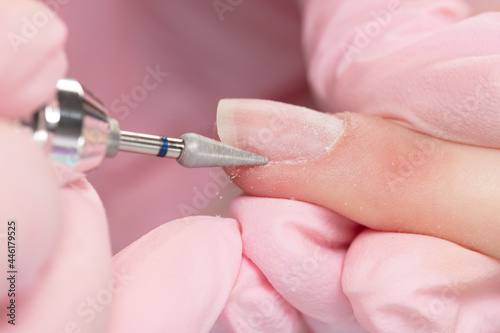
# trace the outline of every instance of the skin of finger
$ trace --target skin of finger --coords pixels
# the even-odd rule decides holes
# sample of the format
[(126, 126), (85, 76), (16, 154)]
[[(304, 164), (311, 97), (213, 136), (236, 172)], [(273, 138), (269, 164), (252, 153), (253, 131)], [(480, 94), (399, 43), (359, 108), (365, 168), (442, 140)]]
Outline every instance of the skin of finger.
[(500, 320), (498, 316), (498, 308), (500, 304), (500, 261), (491, 258), (442, 239), (419, 235), (378, 232), (366, 229), (355, 239), (348, 251), (345, 262), (343, 274), (343, 287), (352, 304), (358, 321), (371, 332), (439, 332), (496, 332), (500, 330)]
[(266, 278), (253, 262), (243, 256), (238, 277), (233, 287), (229, 298), (221, 314), (210, 331), (211, 333), (238, 332), (263, 332), (304, 333), (308, 332), (308, 328), (304, 323), (299, 312), (290, 305), (269, 283)]
[[(1, 252), (5, 259), (0, 261), (0, 269), (4, 272), (11, 270), (18, 270), (23, 273), (18, 275), (16, 282), (18, 288), (27, 290), (37, 284), (39, 277), (43, 274), (44, 266), (55, 249), (55, 244), (61, 235), (62, 212), (61, 207), (62, 198), (58, 190), (56, 180), (50, 167), (40, 148), (34, 143), (28, 131), (10, 125), (0, 121), (0, 154), (2, 161), (0, 169), (0, 240)], [(11, 248), (15, 248), (14, 263), (9, 263), (7, 259), (9, 240)], [(9, 290), (10, 282), (6, 279), (0, 279), (0, 290)], [(0, 303), (8, 302), (7, 292), (0, 294)], [(15, 226), (9, 227), (8, 222), (14, 222)], [(9, 269), (9, 264), (13, 264), (14, 269)]]
[[(87, 332), (104, 332), (109, 316), (113, 285), (113, 278), (111, 274), (111, 253), (107, 223), (104, 210), (97, 195), (91, 186), (84, 179), (80, 180), (61, 190), (61, 206), (64, 207), (62, 229), (58, 239), (55, 243), (55, 249), (38, 276), (36, 285), (30, 288), (20, 289), (17, 297), (18, 309), (16, 327), (2, 321), (0, 328), (3, 332), (75, 332), (79, 330)], [(26, 232), (26, 227), (19, 231)], [(24, 270), (27, 266), (19, 268)]]
[(308, 69), (310, 81), (325, 110), (339, 112), (347, 110), (382, 116), (394, 120), (416, 130), (448, 140), (490, 147), (500, 147), (499, 123), (500, 119), (497, 111), (500, 104), (500, 63), (498, 43), (492, 42), (497, 39), (499, 13), (491, 13), (470, 17), (472, 11), (464, 1), (397, 1), (389, 2), (380, 0), (357, 3), (346, 1), (333, 3), (325, 1), (307, 1), (304, 14), (305, 20), (304, 41), (308, 58)]
[[(232, 168), (227, 170), (237, 185), (251, 195), (282, 198), (292, 198), (321, 205), (376, 230), (395, 231), (430, 235), (450, 240), (469, 248), (500, 258), (500, 225), (498, 221), (500, 202), (500, 175), (494, 166), (500, 164), (500, 153), (496, 150), (456, 144), (425, 136), (383, 119), (350, 113), (336, 115), (344, 120), (346, 126), (343, 134), (328, 152), (306, 163), (273, 163), (260, 167)], [(251, 146), (245, 148), (260, 152)]]
[(244, 254), (261, 270), (269, 282), (284, 299), (305, 315), (326, 323), (336, 324), (338, 329), (348, 323), (359, 328), (353, 318), (352, 309), (341, 288), (340, 281), (345, 253), (349, 244), (360, 230), (360, 226), (322, 207), (297, 201), (267, 198), (241, 197), (232, 202), (230, 214), (241, 223)]
[(155, 229), (113, 257), (113, 266), (115, 271), (127, 273), (128, 282), (121, 291), (115, 295), (111, 320), (107, 332), (194, 332), (207, 332), (213, 325), (222, 311), (237, 277), (242, 257), (242, 245), (238, 222), (232, 219), (199, 216), (172, 221)]
[(0, 42), (0, 75), (2, 79), (0, 83), (0, 117), (13, 118), (21, 116), (27, 116), (32, 113), (43, 103), (48, 101), (55, 91), (57, 81), (65, 72), (67, 68), (67, 62), (63, 50), (67, 33), (66, 28), (60, 19), (51, 12), (45, 5), (38, 1), (0, 1), (0, 29), (7, 38), (3, 38)]

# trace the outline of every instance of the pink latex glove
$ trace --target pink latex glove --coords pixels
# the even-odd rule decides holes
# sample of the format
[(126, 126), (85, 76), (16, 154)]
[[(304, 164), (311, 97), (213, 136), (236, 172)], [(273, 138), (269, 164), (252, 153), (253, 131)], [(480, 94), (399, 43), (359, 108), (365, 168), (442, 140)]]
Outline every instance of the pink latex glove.
[[(175, 137), (190, 131), (212, 137), (218, 102), (222, 97), (233, 96), (273, 99), (291, 102), (308, 92), (300, 40), (299, 10), (295, 3), (289, 0), (258, 0), (234, 2), (234, 10), (225, 12), (223, 21), (219, 18), (212, 1), (206, 2), (198, 0), (166, 1), (148, 0), (118, 1), (85, 0), (60, 4), (58, 13), (68, 27), (67, 51), (69, 66), (68, 76), (78, 79), (100, 98), (125, 130)], [(170, 160), (150, 158), (134, 154), (123, 153), (102, 163), (98, 171), (87, 176), (100, 195), (108, 216), (113, 253), (116, 253), (143, 235), (168, 221), (185, 216), (226, 214), (231, 200), (242, 192), (233, 185), (217, 186), (219, 194), (200, 197), (205, 185), (226, 174), (220, 169), (187, 169)], [(131, 95), (132, 89), (142, 86), (148, 67), (154, 69), (158, 67), (163, 73), (170, 73), (145, 97), (129, 106), (121, 100), (123, 95)]]
[[(17, 147), (10, 141), (1, 147), (16, 164), (16, 170), (6, 170), (2, 184), (16, 185), (20, 193), (4, 192), (5, 202), (15, 210), (5, 210), (5, 219), (15, 218), (26, 223), (27, 234), (34, 234), (33, 247), (24, 257), (35, 258), (43, 254), (42, 235), (57, 230), (52, 235), (56, 248), (52, 250), (45, 242), (47, 256), (31, 263), (19, 262), (19, 266), (34, 268), (32, 292), (20, 299), (30, 311), (22, 315), (30, 321), (19, 321), (18, 332), (78, 331), (103, 332), (109, 319), (109, 332), (134, 332), (140, 330), (151, 332), (177, 331), (184, 332), (217, 331), (245, 330), (262, 331), (363, 331), (354, 320), (351, 307), (340, 286), (340, 272), (348, 245), (360, 227), (325, 208), (299, 202), (268, 199), (244, 198), (235, 202), (232, 215), (241, 221), (245, 255), (240, 268), (241, 242), (237, 224), (232, 219), (194, 218), (172, 222), (154, 231), (117, 255), (114, 262), (115, 275), (111, 276), (105, 220), (98, 199), (83, 179), (64, 189), (58, 189), (47, 163), (26, 134), (21, 134)], [(380, 273), (384, 266), (368, 266), (373, 258), (363, 252), (371, 252), (378, 248), (367, 245), (363, 233), (350, 247), (344, 273), (345, 280), (343, 288), (348, 294), (358, 320), (372, 331), (392, 329), (397, 322), (383, 313), (387, 281)], [(497, 304), (495, 289), (498, 275), (498, 262), (447, 242), (431, 238), (435, 247), (443, 251), (447, 246), (436, 246), (436, 241), (452, 245), (443, 261), (458, 260), (464, 267), (471, 261), (477, 266), (472, 277), (450, 269), (432, 279), (425, 279), (433, 292), (442, 291), (444, 276), (458, 276), (459, 291), (450, 290), (457, 298), (446, 295), (444, 312), (453, 314), (449, 308), (481, 311), (483, 328), (486, 332), (485, 323), (490, 324), (492, 333), (496, 328), (495, 317), (488, 315), (496, 308), (484, 305), (482, 294), (471, 292), (476, 285), (480, 291), (489, 293), (491, 302)], [(296, 177), (305, 166), (310, 170), (302, 174), (305, 185), (319, 169), (312, 163), (298, 166), (292, 159), (277, 183), (261, 184), (270, 175), (258, 169), (252, 175), (261, 175), (260, 183), (245, 174), (238, 180), (250, 193), (254, 184), (266, 189), (275, 186), (274, 194), (284, 189), (293, 195), (297, 187), (286, 174), (292, 171)], [(323, 116), (310, 122), (298, 122), (303, 128), (290, 128), (288, 122), (296, 116), (301, 120), (314, 118), (282, 105), (258, 105), (250, 103), (252, 112), (265, 108), (284, 110), (290, 116), (281, 118), (285, 124), (272, 122), (268, 129), (291, 131), (296, 134), (305, 129), (320, 130), (321, 124), (329, 130), (317, 133), (328, 135), (338, 133), (338, 124), (328, 123)], [(420, 317), (405, 316), (400, 324), (427, 331), (449, 324), (448, 318), (428, 323)], [(395, 305), (409, 295), (396, 292), (415, 290), (416, 295), (421, 293), (421, 279), (392, 291)], [(351, 268), (356, 276), (363, 268), (371, 274), (373, 285), (356, 297), (356, 289), (366, 284), (366, 279), (357, 280), (348, 273)], [(395, 249), (401, 250), (402, 260), (396, 263), (407, 263), (409, 250), (394, 242), (389, 254), (380, 253), (384, 264)], [(383, 126), (393, 126), (395, 139), (421, 138), (396, 126), (380, 121)], [(33, 179), (17, 177), (20, 165), (32, 164)], [(13, 198), (25, 197), (33, 208), (28, 212), (11, 203)], [(61, 229), (50, 227), (50, 223), (39, 224), (45, 229), (36, 229), (38, 221), (43, 220), (60, 221)], [(423, 241), (414, 256), (433, 247)], [(361, 124), (360, 129), (372, 130), (378, 127), (367, 121), (368, 125)], [(301, 186), (307, 196), (318, 188)], [(5, 133), (14, 138), (12, 126), (7, 123)], [(376, 157), (376, 146), (366, 147), (359, 143), (360, 150), (369, 148)], [(293, 158), (286, 140), (281, 148)], [(268, 122), (267, 117), (257, 114), (254, 120)], [(384, 320), (382, 329), (369, 321)], [(50, 188), (62, 201), (51, 200)], [(346, 154), (346, 165), (351, 166), (353, 157)], [(19, 114), (29, 112), (27, 107), (19, 107)], [(477, 323), (472, 320), (466, 323), (465, 330)], [(455, 247), (470, 254), (457, 255)], [(54, 215), (38, 208), (53, 208)], [(388, 265), (387, 270), (394, 276), (394, 266)], [(238, 268), (240, 273), (230, 296)], [(53, 82), (47, 82), (39, 87), (53, 86)], [(350, 184), (338, 182), (339, 189)], [(110, 293), (114, 296), (110, 313)], [(64, 234), (65, 230), (73, 230), (73, 234)], [(483, 282), (488, 276), (491, 286)], [(431, 302), (430, 311), (438, 307)], [(485, 158), (482, 151), (475, 156)], [(437, 268), (442, 268), (441, 262), (436, 261)], [(378, 242), (388, 243), (385, 237)], [(261, 237), (271, 230), (269, 237)], [(425, 268), (430, 261), (422, 261)], [(5, 93), (15, 94), (17, 89)], [(41, 202), (40, 191), (45, 195)], [(397, 316), (402, 312), (392, 311)]]
[[(296, 200), (243, 197), (233, 203), (232, 216), (242, 224), (243, 254), (253, 262), (273, 288), (266, 297), (257, 292), (247, 291), (248, 296), (238, 288), (239, 280), (253, 290), (254, 286), (248, 283), (248, 270), (241, 271), (234, 291), (217, 327), (231, 328), (246, 327), (272, 332), (286, 327), (288, 332), (301, 331), (304, 324), (314, 332), (364, 332), (360, 325), (370, 332), (496, 332), (500, 327), (498, 312), (500, 301), (500, 264), (498, 260), (456, 244), (454, 242), (498, 256), (498, 225), (493, 223), (498, 210), (496, 187), (481, 181), (485, 197), (474, 197), (475, 188), (460, 186), (471, 175), (460, 171), (478, 163), (483, 168), (477, 175), (491, 180), (493, 166), (484, 162), (500, 159), (496, 151), (442, 141), (418, 134), (385, 120), (353, 114), (327, 115), (303, 108), (269, 101), (243, 100), (222, 101), (219, 109), (218, 134), (223, 141), (262, 153), (271, 158), (271, 163), (263, 167), (232, 170), (234, 181), (252, 195), (291, 198)], [(392, 185), (385, 176), (386, 172), (399, 172), (399, 156), (420, 156), (424, 162), (405, 175), (404, 181)], [(384, 232), (367, 230), (356, 236), (357, 226), (332, 211), (337, 211), (355, 221)], [(303, 321), (297, 324), (288, 303), (301, 313)], [(295, 200), (313, 202), (330, 209), (323, 208)], [(266, 290), (271, 288), (262, 282), (259, 288)], [(296, 151), (308, 152), (296, 158)], [(465, 197), (473, 207), (463, 204)]]

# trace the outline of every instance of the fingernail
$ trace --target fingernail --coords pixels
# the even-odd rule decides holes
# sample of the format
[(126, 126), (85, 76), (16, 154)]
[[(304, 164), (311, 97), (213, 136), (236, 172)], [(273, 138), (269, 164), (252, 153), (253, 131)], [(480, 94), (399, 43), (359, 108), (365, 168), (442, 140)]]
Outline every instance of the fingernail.
[(268, 157), (270, 161), (296, 163), (306, 162), (322, 155), (331, 149), (344, 131), (344, 124), (342, 120), (330, 114), (326, 114), (302, 107), (272, 101), (249, 99), (224, 99), (219, 102), (217, 114), (217, 131), (221, 141)]

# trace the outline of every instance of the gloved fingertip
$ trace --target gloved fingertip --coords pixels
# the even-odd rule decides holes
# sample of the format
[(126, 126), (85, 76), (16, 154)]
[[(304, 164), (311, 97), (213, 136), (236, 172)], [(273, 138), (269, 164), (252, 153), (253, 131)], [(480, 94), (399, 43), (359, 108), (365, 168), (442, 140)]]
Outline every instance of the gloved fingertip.
[[(240, 265), (242, 253), (241, 238), (238, 223), (232, 219), (199, 216), (172, 221), (157, 228), (123, 250), (114, 257), (114, 270), (126, 272), (130, 282), (115, 296), (112, 316), (108, 332), (140, 331), (155, 332), (165, 331), (180, 332), (206, 332), (212, 327), (226, 303), (237, 276)], [(136, 320), (139, 315), (143, 320)]]

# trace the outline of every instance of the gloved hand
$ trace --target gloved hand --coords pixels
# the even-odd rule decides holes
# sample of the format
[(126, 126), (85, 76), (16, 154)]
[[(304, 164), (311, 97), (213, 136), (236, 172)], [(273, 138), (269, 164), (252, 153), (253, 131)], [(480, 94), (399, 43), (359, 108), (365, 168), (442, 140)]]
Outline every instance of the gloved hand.
[[(352, 225), (333, 213), (317, 218), (321, 208), (293, 201), (259, 198), (241, 198), (234, 203), (232, 214), (241, 222), (244, 254), (263, 275), (260, 281), (268, 281), (274, 290), (267, 299), (236, 284), (231, 300), (219, 322), (222, 327), (263, 327), (267, 324), (301, 330), (295, 318), (286, 318), (291, 305), (302, 313), (305, 322), (316, 332), (347, 332), (352, 319), (340, 290), (346, 293), (359, 324), (371, 332), (495, 332), (499, 330), (500, 276), (499, 172), (500, 122), (499, 47), (493, 41), (499, 30), (497, 12), (472, 17), (472, 8), (462, 1), (406, 1), (401, 9), (382, 1), (351, 2), (311, 0), (303, 1), (306, 49), (311, 83), (324, 109), (332, 111), (356, 111), (332, 116), (278, 103), (250, 100), (222, 101), (218, 116), (218, 133), (222, 141), (261, 153), (271, 158), (271, 163), (265, 167), (228, 170), (236, 183), (251, 195), (294, 199), (319, 204), (370, 228), (355, 237)], [(387, 120), (357, 114), (382, 116), (429, 135), (418, 134)], [(256, 312), (242, 311), (252, 303)], [(341, 226), (345, 239), (339, 240)], [(438, 137), (464, 144), (434, 139)], [(350, 330), (359, 330), (354, 323)], [(349, 246), (349, 236), (355, 239)]]
[[(366, 232), (356, 237), (361, 227), (328, 209), (300, 202), (275, 199), (243, 198), (235, 202), (232, 215), (241, 221), (244, 257), (241, 262), (242, 245), (238, 225), (235, 220), (199, 217), (171, 222), (148, 234), (115, 257), (112, 271), (104, 215), (97, 196), (84, 179), (59, 189), (47, 162), (27, 134), (17, 131), (9, 121), (20, 114), (29, 112), (50, 93), (41, 88), (52, 87), (60, 75), (54, 76), (33, 90), (42, 92), (37, 101), (23, 107), (18, 100), (8, 110), (20, 110), (12, 114), (2, 106), (4, 144), (0, 145), (5, 161), (13, 161), (2, 170), (2, 213), (2, 220), (17, 219), (21, 239), (19, 269), (23, 269), (23, 280), (19, 277), (20, 303), (19, 326), (13, 327), (4, 322), (0, 323), (2, 331), (39, 332), (154, 332), (246, 331), (284, 331), (307, 332), (313, 326), (315, 331), (363, 331), (354, 320), (351, 303), (358, 320), (372, 331), (389, 331), (408, 326), (415, 331), (447, 330), (455, 315), (477, 311), (480, 315), (463, 315), (456, 331), (475, 331), (474, 325), (493, 333), (498, 327), (497, 318), (490, 315), (498, 302), (498, 262), (492, 259), (443, 240), (422, 236)], [(304, 155), (314, 159), (297, 167), (295, 154), (284, 155), (288, 161), (238, 174), (236, 179), (251, 194), (259, 185), (271, 195), (281, 192), (303, 200), (293, 189), (303, 189), (302, 194), (314, 195), (318, 190), (304, 184), (318, 178), (305, 175), (319, 172), (330, 177), (351, 171), (338, 168), (336, 162), (353, 169), (346, 177), (354, 177), (367, 168), (366, 160), (348, 158), (359, 148), (357, 156), (362, 156), (368, 140), (343, 134), (341, 142), (363, 141), (337, 162), (338, 145), (326, 154), (335, 162), (322, 169), (315, 164), (328, 156)], [(376, 201), (387, 206), (376, 207), (369, 192), (377, 179), (362, 179), (364, 183), (345, 183), (340, 176), (334, 184), (326, 178), (318, 187), (326, 192), (335, 186), (348, 195), (348, 184), (359, 190), (343, 200), (353, 211), (367, 209), (384, 214), (386, 207), (397, 208), (398, 201)], [(402, 152), (413, 151), (408, 145), (398, 146), (404, 138), (417, 141), (422, 137), (385, 121), (364, 118), (356, 130), (372, 132), (380, 124), (395, 130), (387, 142), (381, 127), (372, 137), (391, 144)], [(283, 134), (297, 114), (293, 109), (279, 104), (279, 108), (291, 114), (272, 121), (257, 138), (256, 151), (269, 133)], [(396, 184), (398, 193), (414, 199), (411, 183), (433, 173), (432, 158), (428, 168), (417, 168)], [(336, 126), (308, 110), (306, 116), (299, 112), (300, 124), (328, 137), (320, 127), (324, 126), (330, 131)], [(380, 169), (394, 151), (384, 146), (385, 157), (373, 149), (368, 157), (381, 162), (372, 166)], [(267, 177), (269, 170), (280, 170), (275, 183), (251, 182), (252, 178)], [(455, 152), (452, 144), (431, 140), (439, 150)], [(18, 17), (31, 17), (39, 8), (23, 3), (26, 9)], [(12, 90), (2, 90), (2, 96), (15, 96), (19, 88), (12, 86)], [(222, 123), (224, 116), (222, 111), (219, 127), (221, 139), (227, 140)], [(357, 196), (371, 205), (355, 207)], [(414, 224), (433, 224), (417, 215)], [(46, 47), (56, 44), (55, 40), (46, 39), (40, 46)], [(415, 293), (423, 303), (408, 304)], [(297, 175), (304, 176), (299, 188), (293, 181)], [(395, 193), (386, 200), (406, 201)], [(448, 266), (455, 262), (466, 268), (462, 271)], [(10, 17), (11, 3), (0, 11)], [(284, 152), (301, 147), (282, 145)], [(451, 275), (458, 278), (447, 285), (445, 279)], [(487, 150), (476, 148), (478, 159)], [(389, 222), (402, 222), (395, 213)], [(413, 275), (420, 267), (428, 274)], [(255, 122), (269, 119), (255, 114)], [(381, 226), (385, 216), (374, 216)], [(226, 121), (231, 118), (234, 113), (226, 110)], [(46, 53), (40, 47), (32, 56)], [(382, 143), (372, 142), (371, 148), (381, 147)], [(421, 151), (428, 152), (425, 138)], [(314, 118), (312, 127), (304, 118)], [(275, 109), (275, 105), (266, 103), (265, 108)], [(381, 243), (388, 248), (379, 253)], [(2, 295), (2, 303), (6, 305), (7, 297)], [(344, 264), (344, 255), (348, 246), (347, 259)], [(490, 155), (489, 161), (494, 161), (496, 155)], [(59, 62), (60, 74), (65, 69)], [(253, 104), (252, 112), (260, 110)], [(349, 216), (347, 207), (342, 213)]]

